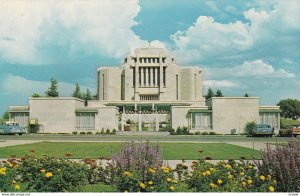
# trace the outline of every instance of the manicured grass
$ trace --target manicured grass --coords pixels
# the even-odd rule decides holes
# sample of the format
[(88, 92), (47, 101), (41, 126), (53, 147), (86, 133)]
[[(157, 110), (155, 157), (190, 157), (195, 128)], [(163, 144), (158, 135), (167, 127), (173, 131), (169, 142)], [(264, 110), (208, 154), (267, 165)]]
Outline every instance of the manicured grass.
[(283, 124), (287, 126), (288, 125), (300, 125), (300, 120), (285, 119), (281, 119)]
[[(34, 150), (36, 156), (40, 157), (45, 155), (50, 156), (61, 157), (65, 157), (65, 153), (71, 153), (73, 158), (81, 159), (86, 158), (92, 158), (96, 159), (100, 157), (111, 157), (111, 155), (117, 153), (121, 147), (125, 143), (117, 142), (107, 142), (103, 143), (97, 142), (41, 142), (39, 143), (27, 144), (0, 148), (0, 158), (7, 158), (14, 154), (17, 157), (21, 157), (25, 155), (29, 155), (31, 153), (30, 150)], [(198, 159), (200, 156), (205, 157), (209, 157), (216, 160), (236, 159), (240, 159), (240, 157), (244, 157), (250, 159), (253, 155), (257, 158), (261, 158), (261, 152), (256, 150), (252, 150), (252, 149), (224, 143), (159, 143), (162, 147), (163, 151), (163, 158), (166, 160), (182, 160), (180, 159), (193, 160)], [(200, 155), (199, 151), (203, 151)]]

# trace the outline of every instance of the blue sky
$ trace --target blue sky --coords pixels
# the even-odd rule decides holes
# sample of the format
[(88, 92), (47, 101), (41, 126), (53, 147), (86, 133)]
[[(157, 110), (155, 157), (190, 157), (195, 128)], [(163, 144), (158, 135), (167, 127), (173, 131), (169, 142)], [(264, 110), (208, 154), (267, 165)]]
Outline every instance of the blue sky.
[(204, 0), (168, 0), (160, 1), (156, 0), (102, 1), (49, 1), (2, 1), (0, 8), (0, 113), (6, 111), (9, 105), (28, 105), (28, 97), (36, 92), (44, 96), (44, 92), (49, 86), (50, 77), (57, 79), (61, 96), (70, 96), (74, 89), (75, 84), (79, 83), (84, 92), (88, 87), (95, 95), (96, 91), (96, 69), (100, 66), (115, 66), (120, 65), (124, 57), (135, 48), (147, 46), (147, 41), (151, 40), (153, 46), (164, 47), (174, 54), (179, 65), (197, 65), (204, 68), (204, 87), (205, 93), (209, 86), (216, 90), (221, 89), (226, 96), (241, 96), (247, 93), (253, 96), (260, 96), (261, 104), (266, 105), (276, 104), (280, 99), (289, 98), (300, 98), (300, 2), (296, 0), (240, 1), (222, 0), (218, 1)]

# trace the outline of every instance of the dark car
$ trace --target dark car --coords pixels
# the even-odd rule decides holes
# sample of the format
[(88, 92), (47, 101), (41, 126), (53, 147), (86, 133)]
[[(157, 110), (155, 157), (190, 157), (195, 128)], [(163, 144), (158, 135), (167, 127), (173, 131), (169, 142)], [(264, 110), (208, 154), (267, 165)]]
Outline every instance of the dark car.
[(253, 136), (259, 136), (257, 135), (266, 136), (272, 137), (272, 136), (274, 133), (274, 127), (273, 129), (270, 125), (266, 124), (257, 124), (253, 132)]

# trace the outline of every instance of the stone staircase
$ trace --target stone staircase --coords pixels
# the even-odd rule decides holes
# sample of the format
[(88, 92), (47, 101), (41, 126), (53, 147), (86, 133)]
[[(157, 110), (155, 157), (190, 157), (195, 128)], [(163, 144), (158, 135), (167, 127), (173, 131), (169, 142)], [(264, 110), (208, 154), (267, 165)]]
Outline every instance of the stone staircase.
[(168, 132), (161, 132), (155, 131), (157, 132), (151, 131), (143, 131), (137, 132), (139, 131), (135, 132), (137, 131), (119, 131), (115, 133), (117, 134), (115, 135), (132, 135), (145, 136), (149, 135), (164, 136), (170, 135), (170, 133)]

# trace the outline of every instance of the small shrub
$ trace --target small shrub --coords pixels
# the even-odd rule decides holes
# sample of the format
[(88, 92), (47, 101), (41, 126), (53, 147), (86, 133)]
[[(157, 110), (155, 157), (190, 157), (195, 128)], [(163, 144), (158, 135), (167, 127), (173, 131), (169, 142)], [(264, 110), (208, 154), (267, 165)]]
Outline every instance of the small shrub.
[(209, 135), (216, 135), (216, 132), (211, 131), (210, 130)]
[(99, 135), (101, 134), (101, 132), (97, 132), (94, 134)]
[(124, 131), (130, 131), (130, 126), (129, 125), (125, 125), (124, 127)]
[(72, 133), (73, 135), (77, 135), (79, 133), (77, 131), (73, 131)]
[(87, 134), (85, 133), (87, 132), (82, 131), (78, 134), (83, 135)]
[(113, 135), (116, 134), (117, 130), (115, 129), (113, 129), (112, 133)]
[(201, 132), (200, 131), (196, 131), (195, 134), (196, 135), (201, 135)]
[(110, 129), (106, 129), (106, 134), (110, 134)]
[(170, 135), (176, 135), (175, 129), (173, 128), (169, 131), (170, 133)]
[(126, 122), (126, 124), (132, 124), (131, 120), (129, 119), (127, 119)]
[(36, 192), (67, 192), (76, 190), (78, 186), (86, 184), (87, 180), (86, 176), (84, 172), (87, 168), (87, 167), (79, 163), (73, 162), (67, 159), (58, 159), (51, 157), (35, 158), (37, 157), (28, 157), (18, 166), (16, 171), (19, 177), (21, 182), (26, 182), (27, 184), (26, 190), (33, 190)]
[(101, 134), (105, 134), (104, 128), (101, 129)]
[(231, 135), (235, 135), (236, 133), (236, 129), (231, 129)]
[(249, 136), (253, 136), (256, 125), (256, 122), (254, 121), (250, 122), (247, 122), (246, 125), (245, 130), (247, 135)]
[(88, 135), (92, 135), (93, 133), (90, 131), (87, 132)]
[(257, 171), (252, 163), (247, 161), (242, 161), (238, 162), (234, 161), (227, 161), (229, 162), (221, 161), (217, 162), (216, 164), (207, 162), (204, 160), (194, 161), (192, 165), (192, 170), (184, 179), (190, 189), (195, 189), (196, 192), (268, 192), (277, 190), (273, 178), (268, 176), (267, 174), (258, 174)]
[(206, 131), (204, 131), (203, 130), (202, 135), (208, 135), (210, 134)]

